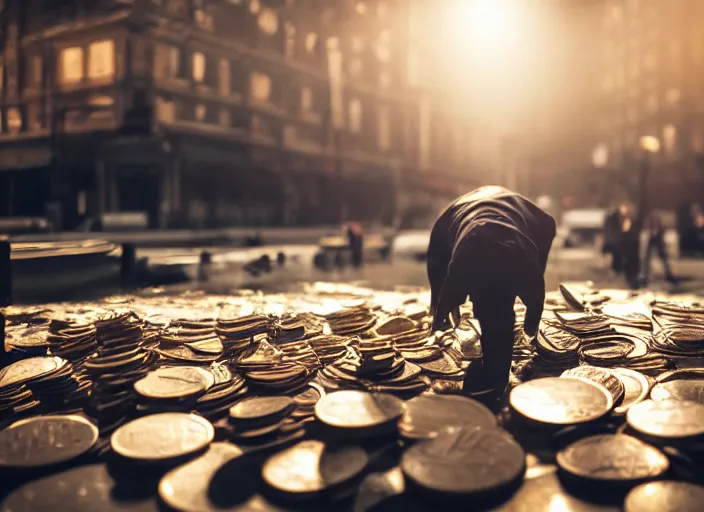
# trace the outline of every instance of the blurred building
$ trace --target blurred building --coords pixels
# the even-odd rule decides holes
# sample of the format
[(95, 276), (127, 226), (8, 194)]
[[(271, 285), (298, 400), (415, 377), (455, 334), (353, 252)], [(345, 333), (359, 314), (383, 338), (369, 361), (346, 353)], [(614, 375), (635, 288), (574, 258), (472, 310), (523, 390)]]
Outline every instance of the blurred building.
[(473, 183), (466, 167), (472, 158), (466, 123), (424, 86), (422, 45), (418, 38), (426, 28), (422, 14), (428, 2), (403, 0), (9, 0), (1, 2), (0, 163), (0, 215), (41, 215), (51, 211), (65, 229), (76, 226), (82, 218), (108, 211), (146, 211), (153, 227), (210, 227), (240, 225), (328, 224), (348, 220), (389, 223), (418, 198), (449, 197)]
[(661, 152), (655, 157), (652, 196), (656, 206), (671, 207), (683, 199), (704, 199), (704, 3), (700, 0), (606, 0), (600, 3), (600, 24), (594, 43), (601, 53), (601, 65), (596, 86), (600, 103), (597, 122), (599, 142), (608, 148), (608, 168), (631, 182), (642, 153), (638, 148), (640, 136), (655, 136), (660, 140)]

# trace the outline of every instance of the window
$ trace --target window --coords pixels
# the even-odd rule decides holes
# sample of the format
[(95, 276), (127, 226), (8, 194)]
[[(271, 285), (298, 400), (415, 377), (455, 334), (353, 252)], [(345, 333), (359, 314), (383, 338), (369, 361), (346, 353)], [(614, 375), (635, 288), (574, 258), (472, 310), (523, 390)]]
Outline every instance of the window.
[(7, 112), (7, 124), (8, 132), (13, 134), (18, 133), (22, 130), (22, 116), (20, 110), (17, 108), (10, 108)]
[(362, 105), (360, 99), (355, 98), (350, 100), (348, 109), (349, 123), (349, 129), (351, 133), (360, 133), (362, 128)]
[(271, 95), (271, 80), (269, 76), (265, 74), (257, 72), (253, 72), (250, 76), (250, 87), (251, 99), (260, 102), (269, 102)]
[(363, 1), (359, 1), (356, 5), (356, 10), (359, 15), (363, 15), (366, 14), (367, 10), (367, 4)]
[(194, 52), (192, 60), (192, 65), (193, 79), (197, 82), (201, 83), (205, 80), (206, 64), (206, 60), (204, 54), (200, 52)]
[(181, 55), (178, 48), (164, 44), (158, 44), (155, 46), (154, 59), (154, 77), (158, 79), (170, 79), (177, 78), (180, 73), (180, 65)]
[(285, 57), (294, 57), (296, 52), (295, 53), (296, 41), (296, 29), (294, 25), (290, 22), (286, 22), (284, 26), (285, 36)]
[(205, 119), (207, 115), (207, 108), (205, 105), (201, 104), (197, 104), (195, 108), (194, 115), (195, 113), (195, 120), (199, 122), (203, 122)]
[(382, 62), (389, 62), (391, 59), (391, 34), (389, 30), (384, 30), (379, 36), (377, 42), (377, 49), (376, 47), (377, 58)]
[(388, 106), (380, 106), (378, 113), (378, 148), (384, 151), (389, 151), (391, 144), (391, 131), (390, 114)]
[(664, 149), (667, 154), (672, 154), (675, 152), (677, 143), (677, 131), (675, 125), (668, 124), (663, 127), (663, 133)]
[(30, 103), (27, 108), (27, 122), (28, 130), (31, 131), (41, 130), (43, 127), (43, 105), (40, 103)]
[(313, 32), (309, 32), (306, 36), (305, 41), (305, 49), (308, 54), (313, 54), (317, 47), (318, 42), (318, 38), (317, 34)]
[(88, 78), (94, 80), (113, 78), (115, 74), (115, 44), (113, 40), (103, 40), (101, 41), (96, 41), (90, 44), (88, 50)]
[(275, 34), (278, 30), (278, 16), (277, 12), (273, 9), (269, 8), (262, 8), (258, 16), (258, 25), (260, 30), (266, 34), (271, 35)]
[(219, 62), (219, 72), (218, 70), (219, 88), (220, 94), (223, 96), (228, 96), (231, 91), (231, 78), (230, 61), (222, 57)]
[(259, 13), (261, 9), (261, 5), (260, 0), (250, 0), (249, 4), (250, 12), (253, 14), (257, 14)]
[(84, 76), (84, 55), (83, 48), (79, 47), (71, 47), (61, 50), (59, 58), (59, 83), (62, 85), (66, 85), (78, 83), (82, 81)]
[(304, 114), (313, 110), (313, 92), (311, 88), (306, 86), (302, 88), (301, 93), (301, 110)]
[(172, 100), (167, 100), (159, 96), (156, 100), (156, 117), (158, 121), (165, 123), (173, 123), (176, 119), (176, 111), (175, 104)]

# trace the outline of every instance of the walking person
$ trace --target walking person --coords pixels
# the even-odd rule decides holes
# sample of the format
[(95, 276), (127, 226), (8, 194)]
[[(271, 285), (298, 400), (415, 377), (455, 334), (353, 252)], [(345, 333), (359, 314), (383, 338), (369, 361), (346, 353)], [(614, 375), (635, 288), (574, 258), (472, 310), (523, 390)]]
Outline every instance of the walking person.
[(653, 255), (657, 256), (662, 263), (663, 267), (665, 280), (671, 282), (675, 282), (675, 278), (672, 272), (668, 257), (665, 239), (665, 230), (662, 221), (659, 216), (652, 214), (648, 220), (647, 227), (647, 242), (644, 263), (644, 274), (643, 278), (645, 287), (650, 282), (652, 259)]

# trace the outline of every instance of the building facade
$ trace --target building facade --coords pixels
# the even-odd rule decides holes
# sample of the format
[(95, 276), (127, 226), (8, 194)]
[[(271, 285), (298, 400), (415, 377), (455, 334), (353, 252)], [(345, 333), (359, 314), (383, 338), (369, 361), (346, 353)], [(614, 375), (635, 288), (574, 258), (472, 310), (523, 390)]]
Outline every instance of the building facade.
[(638, 148), (641, 136), (653, 136), (659, 138), (661, 150), (654, 160), (652, 189), (659, 192), (652, 194), (655, 206), (671, 208), (683, 200), (704, 200), (704, 3), (697, 0), (605, 0), (601, 5), (600, 43), (601, 47), (601, 67), (597, 83), (599, 102), (597, 125), (599, 143), (608, 149), (608, 166), (628, 178), (633, 176), (643, 152)]
[(388, 223), (425, 195), (451, 196), (473, 181), (466, 169), (471, 158), (467, 123), (437, 105), (422, 83), (423, 65), (419, 37), (424, 27), (413, 0), (10, 0), (3, 2), (0, 108), (0, 215), (35, 216), (49, 213), (62, 228), (74, 228), (84, 217), (119, 211), (147, 211), (152, 227), (213, 227), (243, 225), (284, 225), (329, 224), (351, 220)]

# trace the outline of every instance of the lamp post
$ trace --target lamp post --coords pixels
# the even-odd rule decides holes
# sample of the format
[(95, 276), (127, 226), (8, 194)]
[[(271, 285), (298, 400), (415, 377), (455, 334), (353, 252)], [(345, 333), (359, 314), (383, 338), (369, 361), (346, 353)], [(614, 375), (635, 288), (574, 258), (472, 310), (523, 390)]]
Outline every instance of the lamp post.
[(649, 205), (648, 182), (652, 168), (652, 157), (660, 151), (661, 145), (659, 139), (654, 136), (645, 135), (641, 137), (639, 142), (640, 148), (643, 152), (643, 156), (640, 167), (638, 185), (639, 191), (638, 195), (639, 201), (639, 217), (644, 220), (647, 216), (649, 212)]

